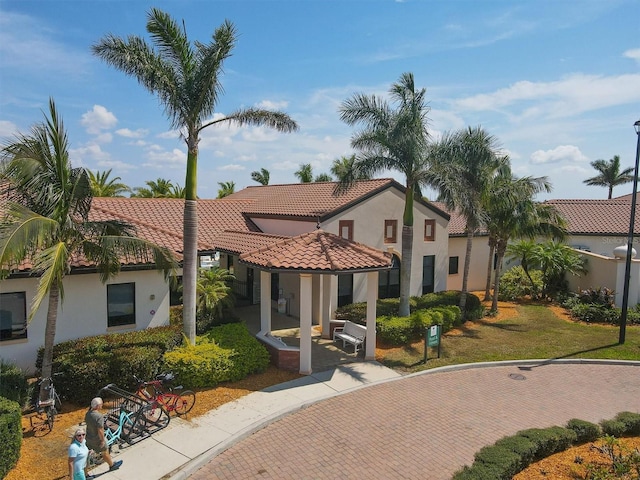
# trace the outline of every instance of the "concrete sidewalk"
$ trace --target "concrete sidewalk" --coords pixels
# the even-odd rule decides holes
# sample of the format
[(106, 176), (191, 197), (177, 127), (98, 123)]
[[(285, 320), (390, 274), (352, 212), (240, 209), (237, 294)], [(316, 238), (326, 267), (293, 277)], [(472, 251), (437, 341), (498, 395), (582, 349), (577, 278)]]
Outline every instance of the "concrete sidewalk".
[(218, 453), (282, 417), (311, 404), (369, 385), (399, 377), (398, 373), (375, 362), (362, 362), (341, 365), (326, 371), (304, 377), (255, 392), (189, 421), (173, 417), (168, 427), (135, 445), (124, 447), (113, 455), (114, 460), (123, 460), (122, 468), (113, 472), (108, 472), (106, 463), (89, 472), (101, 480), (153, 480), (168, 478), (174, 480), (185, 479)]

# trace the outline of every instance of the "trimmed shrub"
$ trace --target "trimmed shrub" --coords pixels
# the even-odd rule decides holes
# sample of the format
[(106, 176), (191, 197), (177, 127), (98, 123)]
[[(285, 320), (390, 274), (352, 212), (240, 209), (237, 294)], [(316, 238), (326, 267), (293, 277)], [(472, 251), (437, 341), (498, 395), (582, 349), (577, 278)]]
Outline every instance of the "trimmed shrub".
[(565, 450), (575, 442), (577, 438), (576, 433), (569, 429), (557, 426), (544, 429), (530, 429), (519, 432), (517, 435), (527, 438), (534, 442), (537, 446), (536, 460), (546, 457), (554, 453)]
[(533, 296), (534, 292), (540, 293), (543, 288), (543, 278), (541, 270), (530, 270), (529, 273), (535, 285), (535, 292), (530, 281), (525, 272), (522, 266), (516, 266), (506, 271), (501, 275), (500, 279), (498, 297), (502, 301), (512, 301), (523, 298), (527, 296)]
[(494, 444), (490, 446), (484, 447), (474, 455), (475, 462), (477, 462), (488, 465), (495, 465), (500, 473), (500, 478), (510, 479), (521, 470), (523, 462), (521, 456), (513, 451), (508, 446)]
[(411, 317), (384, 316), (377, 319), (377, 337), (382, 343), (393, 346), (404, 345), (410, 342), (413, 336), (413, 327)]
[(0, 396), (18, 403), (23, 409), (26, 405), (29, 396), (29, 389), (26, 375), (24, 373), (18, 366), (0, 359)]
[(570, 419), (567, 423), (566, 428), (572, 430), (576, 433), (577, 437), (577, 443), (583, 443), (590, 442), (594, 441), (601, 436), (601, 430), (599, 426), (590, 422), (578, 419)]
[(600, 425), (601, 425), (604, 433), (612, 436), (619, 437), (626, 435), (636, 435), (640, 434), (640, 414), (631, 412), (620, 412), (611, 420), (602, 421)]
[(604, 434), (609, 435), (616, 437), (619, 437), (624, 435), (626, 428), (626, 426), (624, 422), (614, 419), (604, 420), (600, 422), (600, 425)]
[(505, 437), (499, 440), (495, 444), (496, 446), (500, 446), (518, 454), (521, 458), (521, 462), (519, 466), (519, 470), (523, 469), (531, 463), (535, 457), (537, 452), (537, 447), (536, 443), (527, 437), (517, 435), (515, 436)]
[(511, 477), (503, 475), (499, 466), (494, 464), (486, 464), (478, 462), (469, 467), (467, 465), (453, 475), (452, 480), (510, 480)]
[[(80, 404), (87, 403), (107, 384), (114, 383), (124, 389), (136, 387), (133, 375), (143, 378), (152, 378), (164, 369), (162, 359), (163, 353), (174, 348), (182, 342), (182, 335), (178, 327), (157, 327), (138, 331), (89, 337), (59, 343), (54, 346), (53, 371), (62, 374), (55, 379), (56, 389), (61, 398)], [(43, 348), (40, 348), (36, 364), (37, 368), (41, 368)]]
[(21, 406), (17, 402), (1, 397), (0, 398), (0, 445), (2, 445), (2, 455), (0, 455), (0, 478), (4, 478), (11, 469), (17, 464), (20, 454), (22, 439)]
[(245, 325), (240, 323), (227, 324), (215, 327), (207, 334), (208, 338), (216, 341), (220, 347), (233, 350), (233, 354), (232, 358), (234, 366), (229, 380), (238, 380), (244, 378), (250, 374), (264, 372), (267, 368), (269, 364), (270, 358), (268, 351), (260, 341), (259, 341), (250, 333)]

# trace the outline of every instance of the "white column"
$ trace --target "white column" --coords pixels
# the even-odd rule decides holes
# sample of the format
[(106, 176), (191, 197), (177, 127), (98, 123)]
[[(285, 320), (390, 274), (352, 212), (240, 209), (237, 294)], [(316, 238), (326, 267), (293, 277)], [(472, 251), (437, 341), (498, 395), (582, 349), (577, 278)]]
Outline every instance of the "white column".
[(260, 271), (260, 321), (261, 329), (260, 333), (263, 335), (271, 331), (271, 276), (270, 272), (264, 271)]
[(311, 349), (312, 303), (312, 278), (311, 274), (300, 274), (300, 369), (299, 373), (306, 375), (311, 374)]
[(312, 277), (312, 325), (318, 325), (321, 323), (322, 313), (322, 287), (323, 289), (322, 280), (322, 275), (314, 274)]
[(365, 360), (375, 360), (376, 334), (376, 309), (378, 282), (378, 271), (367, 273), (367, 303), (366, 326), (367, 332), (366, 337)]
[(322, 311), (321, 315), (322, 337), (326, 339), (330, 338), (330, 320), (333, 315), (332, 309), (331, 294), (332, 280), (335, 276), (326, 274), (321, 276), (322, 278)]

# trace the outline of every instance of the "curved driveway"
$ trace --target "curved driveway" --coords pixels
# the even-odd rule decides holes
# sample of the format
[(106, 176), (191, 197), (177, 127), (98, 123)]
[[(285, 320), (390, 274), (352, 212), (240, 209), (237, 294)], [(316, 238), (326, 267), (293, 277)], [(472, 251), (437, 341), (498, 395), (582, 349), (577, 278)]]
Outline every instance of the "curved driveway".
[(524, 368), (522, 364), (487, 366), (429, 371), (374, 385), (316, 403), (269, 425), (215, 457), (191, 476), (191, 480), (258, 479), (414, 479), (445, 480), (464, 465), (472, 463), (474, 452), (502, 437), (526, 428), (564, 425), (570, 418), (579, 418), (596, 423), (624, 411), (640, 412), (640, 364), (552, 362), (538, 362)]

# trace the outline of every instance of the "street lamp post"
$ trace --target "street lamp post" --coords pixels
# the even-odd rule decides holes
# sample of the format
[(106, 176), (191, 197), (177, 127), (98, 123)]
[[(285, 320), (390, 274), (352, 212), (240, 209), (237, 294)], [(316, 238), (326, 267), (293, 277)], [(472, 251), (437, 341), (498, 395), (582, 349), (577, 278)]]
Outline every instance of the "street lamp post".
[(640, 155), (640, 119), (634, 123), (634, 128), (636, 132), (637, 138), (636, 156), (634, 174), (633, 186), (629, 226), (626, 255), (624, 286), (620, 321), (619, 344), (624, 344), (625, 340), (629, 295), (631, 262), (634, 234), (635, 214), (637, 194), (638, 174)]

